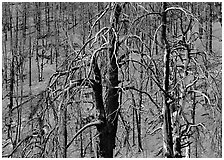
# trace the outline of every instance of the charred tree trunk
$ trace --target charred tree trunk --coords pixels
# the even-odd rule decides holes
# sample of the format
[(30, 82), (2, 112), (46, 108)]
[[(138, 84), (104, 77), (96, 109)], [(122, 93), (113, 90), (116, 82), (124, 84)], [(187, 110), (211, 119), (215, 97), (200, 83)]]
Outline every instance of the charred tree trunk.
[(62, 134), (63, 134), (62, 138), (63, 144), (62, 144), (63, 146), (62, 157), (65, 158), (67, 157), (67, 148), (66, 148), (68, 136), (67, 138), (67, 107), (65, 107), (67, 106), (63, 107), (62, 116)]
[(106, 100), (106, 106), (107, 124), (106, 131), (105, 129), (104, 135), (106, 142), (106, 148), (107, 150), (103, 152), (104, 157), (113, 157), (113, 150), (115, 147), (115, 141), (117, 129), (118, 115), (118, 106), (119, 108), (118, 98), (119, 96), (117, 87), (119, 82), (118, 81), (118, 68), (116, 60), (118, 50), (117, 39), (118, 39), (117, 35), (115, 35), (114, 31), (117, 32), (118, 28), (119, 18), (121, 11), (121, 7), (117, 3), (114, 13), (112, 27), (114, 30), (113, 32), (111, 29), (110, 34), (111, 38), (110, 45), (111, 43), (111, 48), (109, 48), (109, 58), (110, 64), (108, 69), (109, 71), (109, 83)]
[(105, 157), (113, 157), (113, 150), (115, 147), (115, 140), (117, 128), (118, 114), (118, 110), (117, 110), (119, 105), (118, 100), (118, 90), (119, 89), (115, 88), (118, 84), (118, 70), (116, 62), (116, 49), (114, 54), (115, 40), (115, 36), (112, 41), (112, 46), (109, 50), (110, 65), (109, 68), (109, 83), (106, 100), (106, 112), (107, 118), (106, 127), (102, 135), (104, 140), (106, 144), (102, 153), (102, 156)]
[(170, 54), (170, 50), (169, 45), (166, 39), (166, 28), (167, 22), (166, 17), (166, 13), (165, 11), (167, 7), (167, 3), (163, 1), (162, 23), (162, 29), (161, 38), (162, 46), (164, 46), (164, 81), (163, 88), (165, 91), (165, 93), (163, 95), (163, 137), (164, 155), (165, 157), (169, 158), (173, 157), (173, 147), (172, 128), (170, 111), (169, 100), (168, 94), (169, 88), (169, 76), (170, 72), (169, 68)]
[(94, 76), (95, 82), (93, 86), (94, 96), (96, 104), (96, 118), (101, 121), (101, 124), (97, 126), (97, 130), (100, 135), (99, 134), (99, 139), (97, 141), (97, 158), (99, 157), (103, 157), (103, 151), (106, 144), (105, 145), (104, 135), (102, 133), (104, 129), (106, 121), (106, 119), (104, 107), (102, 93), (102, 84), (101, 75), (96, 59), (94, 58), (93, 62), (93, 66)]
[(117, 38), (118, 38), (115, 32), (117, 32), (118, 21), (121, 11), (121, 7), (117, 4), (115, 9), (114, 14), (112, 25), (112, 27), (109, 34), (110, 34), (110, 46), (112, 46), (108, 49), (109, 59), (108, 76), (109, 78), (106, 101), (105, 102), (105, 110), (104, 108), (102, 94), (102, 87), (101, 74), (96, 60), (94, 57), (94, 67), (95, 83), (93, 87), (96, 103), (97, 119), (101, 120), (101, 124), (97, 126), (97, 129), (100, 134), (99, 136), (98, 145), (98, 155), (99, 157), (108, 158), (112, 158), (113, 156), (113, 151), (115, 147), (115, 141), (117, 129), (118, 115), (118, 109), (119, 105), (118, 100), (119, 96), (117, 87), (118, 85), (118, 67), (116, 62), (117, 52), (118, 51), (117, 47)]

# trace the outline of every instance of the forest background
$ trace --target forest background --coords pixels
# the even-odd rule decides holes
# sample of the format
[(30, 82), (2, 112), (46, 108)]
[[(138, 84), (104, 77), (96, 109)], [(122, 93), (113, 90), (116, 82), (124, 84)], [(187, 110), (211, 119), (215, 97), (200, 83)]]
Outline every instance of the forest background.
[(124, 2), (74, 2), (3, 2), (2, 7), (2, 157), (9, 157), (128, 157), (222, 157), (222, 35), (222, 2)]

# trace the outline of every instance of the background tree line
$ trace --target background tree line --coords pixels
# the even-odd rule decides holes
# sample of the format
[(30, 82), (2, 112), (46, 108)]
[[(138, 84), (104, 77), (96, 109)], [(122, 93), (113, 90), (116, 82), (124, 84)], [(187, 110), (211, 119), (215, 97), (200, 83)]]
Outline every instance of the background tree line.
[(2, 157), (222, 157), (222, 130), (221, 126), (222, 114), (221, 66), (222, 40), (221, 34), (222, 20), (222, 2), (207, 3), (173, 2), (146, 2), (134, 3), (128, 2), (122, 3), (100, 2), (93, 3), (49, 2), (15, 3), (6, 1), (2, 5), (2, 85), (2, 147)]

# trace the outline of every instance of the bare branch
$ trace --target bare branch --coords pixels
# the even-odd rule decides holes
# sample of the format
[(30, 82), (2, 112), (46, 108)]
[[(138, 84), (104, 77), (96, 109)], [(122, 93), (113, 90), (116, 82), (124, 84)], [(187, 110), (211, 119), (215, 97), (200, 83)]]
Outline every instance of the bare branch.
[(86, 128), (88, 128), (92, 126), (96, 126), (102, 124), (102, 121), (98, 120), (97, 120), (93, 122), (91, 122), (87, 124), (78, 131), (74, 136), (71, 141), (67, 144), (66, 148), (68, 148), (79, 134), (83, 132)]
[(91, 27), (90, 32), (88, 38), (89, 39), (91, 37), (92, 33), (92, 31), (94, 27), (97, 23), (105, 14), (110, 8), (109, 9), (109, 4), (107, 7), (96, 20), (92, 26)]
[(160, 27), (162, 27), (162, 23), (156, 30), (153, 37), (153, 42), (151, 48), (151, 54), (152, 56), (154, 46), (156, 39), (157, 32), (159, 31)]
[(157, 128), (148, 134), (153, 135), (160, 130), (162, 130), (162, 127), (159, 127)]
[(134, 90), (138, 92), (146, 94), (154, 105), (158, 108), (156, 109), (161, 109), (160, 105), (159, 107), (158, 105), (153, 99), (151, 96), (151, 95), (144, 91), (142, 91), (133, 87), (126, 87), (122, 88), (118, 88), (124, 91), (126, 90), (130, 90), (128, 89)]
[(21, 103), (13, 108), (12, 107), (12, 111), (20, 107), (21, 107), (26, 103), (27, 103), (33, 99), (37, 97), (47, 91), (43, 91), (38, 94), (33, 96), (30, 96), (32, 97), (27, 100)]
[(211, 105), (211, 103), (209, 97), (205, 94), (200, 91), (196, 90), (192, 90), (188, 91), (189, 93), (192, 92), (199, 93), (200, 94), (208, 100), (209, 105)]
[(194, 124), (189, 125), (189, 126), (186, 133), (188, 133), (190, 131), (191, 127), (196, 127), (200, 126), (204, 128), (206, 131), (206, 127), (201, 123), (197, 123), (199, 124), (196, 124), (192, 125)]
[(18, 148), (22, 143), (31, 137), (32, 137), (32, 135), (28, 135), (25, 139), (21, 140), (10, 154), (6, 155), (2, 155), (2, 157), (9, 157), (13, 155), (13, 154)]
[(195, 80), (186, 86), (185, 91), (190, 87), (194, 85), (199, 79), (198, 76)]

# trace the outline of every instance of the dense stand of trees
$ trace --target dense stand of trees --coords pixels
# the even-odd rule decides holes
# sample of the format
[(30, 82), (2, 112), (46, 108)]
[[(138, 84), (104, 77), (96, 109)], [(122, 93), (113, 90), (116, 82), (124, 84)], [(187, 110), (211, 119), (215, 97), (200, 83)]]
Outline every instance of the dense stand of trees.
[(84, 3), (41, 2), (23, 3), (3, 2), (2, 7), (2, 80), (3, 84), (2, 121), (2, 145), (3, 157), (145, 157), (222, 157), (222, 121), (221, 58), (221, 51), (222, 3), (218, 2), (201, 3), (179, 2), (146, 2), (132, 3), (108, 2)]

